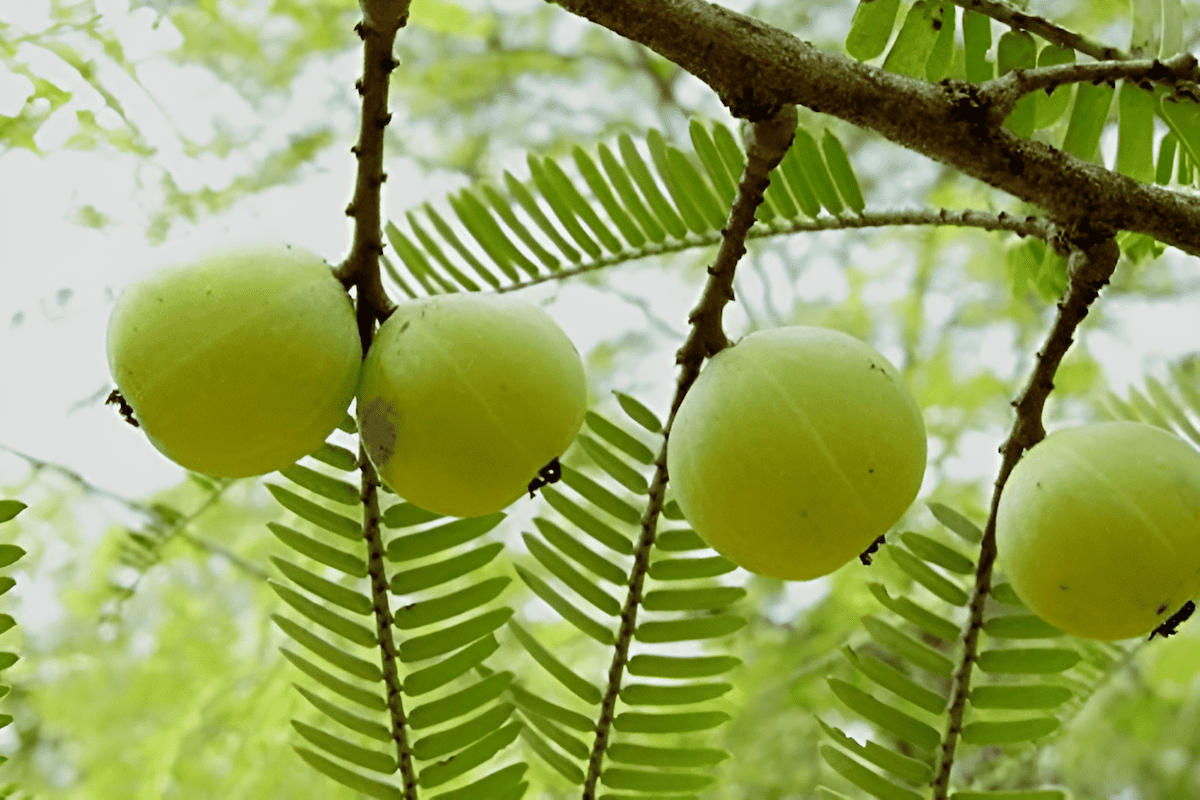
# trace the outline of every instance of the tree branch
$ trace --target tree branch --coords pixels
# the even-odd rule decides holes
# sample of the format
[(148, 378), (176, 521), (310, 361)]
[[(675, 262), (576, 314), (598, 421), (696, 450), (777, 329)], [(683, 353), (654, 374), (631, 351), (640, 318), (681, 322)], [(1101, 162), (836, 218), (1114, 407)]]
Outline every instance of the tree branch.
[(655, 50), (710, 85), (735, 117), (761, 120), (785, 105), (796, 104), (845, 120), (1047, 210), (1053, 218), (1065, 221), (1089, 220), (1098, 228), (1139, 231), (1194, 255), (1200, 255), (1200, 198), (1142, 183), (1074, 157), (1044, 143), (1023, 139), (995, 123), (989, 104), (991, 100), (977, 85), (951, 80), (936, 84), (900, 76), (818, 48), (757, 20), (699, 0), (555, 0), (563, 8)]

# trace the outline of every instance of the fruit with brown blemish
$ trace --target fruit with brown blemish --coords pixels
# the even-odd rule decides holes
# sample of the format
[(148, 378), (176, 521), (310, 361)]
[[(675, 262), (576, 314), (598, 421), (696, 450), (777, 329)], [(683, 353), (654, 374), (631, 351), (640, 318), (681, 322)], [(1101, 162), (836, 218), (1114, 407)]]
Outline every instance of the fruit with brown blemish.
[(462, 293), (435, 296), (401, 304), (380, 328), (364, 362), (357, 403), (360, 432), (369, 455), (384, 482), (405, 499), (431, 512), (463, 517), (500, 511), (524, 494), (543, 468), (567, 449), (582, 426), (587, 402), (587, 386), (582, 361), (570, 339), (546, 312), (535, 306), (499, 294)]

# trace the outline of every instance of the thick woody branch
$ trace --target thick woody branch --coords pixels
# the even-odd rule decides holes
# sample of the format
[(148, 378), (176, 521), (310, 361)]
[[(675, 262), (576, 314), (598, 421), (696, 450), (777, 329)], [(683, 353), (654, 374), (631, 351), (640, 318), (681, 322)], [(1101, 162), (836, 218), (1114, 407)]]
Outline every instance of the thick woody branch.
[(658, 52), (708, 84), (736, 117), (761, 120), (785, 105), (796, 104), (846, 120), (1042, 208), (1059, 221), (1088, 219), (1099, 228), (1142, 232), (1194, 255), (1200, 254), (1200, 198), (1138, 182), (1072, 156), (1043, 143), (1020, 138), (996, 124), (989, 104), (993, 102), (977, 85), (950, 80), (937, 84), (903, 77), (815, 47), (763, 22), (699, 0), (556, 0), (560, 6)]

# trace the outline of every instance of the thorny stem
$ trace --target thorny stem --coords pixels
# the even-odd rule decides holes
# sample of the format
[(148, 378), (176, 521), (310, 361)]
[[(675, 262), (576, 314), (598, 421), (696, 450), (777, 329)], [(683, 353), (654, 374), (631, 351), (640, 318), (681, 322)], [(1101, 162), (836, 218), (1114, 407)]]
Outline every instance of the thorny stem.
[(984, 602), (991, 586), (991, 578), (997, 551), (995, 539), (996, 517), (1000, 496), (1008, 477), (1025, 450), (1031, 448), (1045, 436), (1042, 413), (1058, 367), (1073, 341), (1073, 335), (1104, 285), (1108, 283), (1119, 257), (1119, 248), (1111, 236), (1092, 234), (1071, 242), (1068, 264), (1069, 285), (1065, 299), (1058, 304), (1058, 313), (1026, 387), (1012, 404), (1017, 414), (1009, 437), (1001, 448), (1002, 462), (995, 484), (989, 514), (980, 548), (975, 581), (969, 603), (969, 619), (962, 635), (962, 655), (951, 682), (948, 712), (948, 727), (940, 748), (932, 785), (934, 800), (946, 800), (958, 737), (961, 732), (972, 669), (977, 658), (978, 639), (983, 623)]
[(607, 749), (617, 701), (633, 638), (651, 551), (655, 540), (658, 517), (662, 509), (668, 478), (666, 456), (670, 429), (683, 398), (698, 375), (702, 362), (728, 345), (721, 323), (722, 309), (733, 298), (733, 279), (736, 266), (745, 251), (745, 239), (769, 181), (768, 174), (783, 158), (791, 144), (797, 123), (795, 106), (786, 106), (767, 119), (750, 125), (747, 145), (748, 161), (723, 233), (723, 239), (700, 302), (689, 317), (691, 331), (676, 360), (682, 367), (664, 433), (663, 443), (657, 456), (646, 509), (641, 520), (641, 533), (635, 551), (629, 584), (599, 717), (582, 795), (583, 800), (595, 800), (604, 754)]

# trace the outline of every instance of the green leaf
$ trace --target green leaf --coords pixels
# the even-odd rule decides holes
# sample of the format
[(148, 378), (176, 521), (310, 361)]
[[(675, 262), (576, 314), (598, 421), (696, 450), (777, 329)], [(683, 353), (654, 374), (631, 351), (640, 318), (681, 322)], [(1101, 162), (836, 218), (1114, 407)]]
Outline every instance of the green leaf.
[(280, 651), (284, 656), (306, 675), (337, 694), (371, 710), (382, 711), (387, 708), (386, 701), (379, 693), (367, 690), (336, 677), (332, 675), (296, 653), (281, 646)]
[(729, 758), (730, 754), (723, 750), (711, 748), (669, 747), (658, 747), (621, 743), (608, 745), (606, 756), (614, 762), (654, 767), (677, 768), (702, 767), (715, 765)]
[[(1189, 156), (1191, 163), (1200, 163), (1200, 103), (1181, 97), (1164, 96), (1159, 102), (1159, 109), (1163, 118), (1177, 138), (1183, 150)], [(1191, 180), (1185, 180), (1182, 173), (1179, 178), (1180, 183), (1189, 184)]]
[(611, 477), (627, 489), (637, 494), (644, 495), (648, 493), (648, 485), (645, 477), (619, 459), (601, 444), (584, 434), (580, 434), (576, 439), (577, 443), (591, 459), (592, 461)]
[(736, 194), (738, 175), (731, 173), (704, 124), (694, 117), (689, 122), (689, 135), (695, 151), (706, 171), (723, 207), (728, 208), (732, 206)]
[(418, 783), (423, 787), (428, 788), (439, 786), (487, 762), (516, 739), (522, 726), (518, 721), (490, 733), (479, 741), (456, 754), (451, 758), (426, 767), (420, 771)]
[[(407, 561), (439, 553), (482, 536), (496, 527), (506, 517), (503, 512), (488, 515), (455, 520), (417, 533), (408, 534), (395, 538), (388, 543), (386, 554), (390, 561)], [(385, 513), (383, 522), (391, 527)]]
[(412, 745), (413, 755), (420, 760), (430, 760), (444, 756), (476, 741), (503, 725), (512, 714), (516, 707), (510, 703), (501, 703), (490, 708), (473, 718), (448, 729), (422, 737)]
[(0, 546), (0, 568), (6, 567), (11, 565), (26, 555), (26, 551), (22, 548), (13, 544), (4, 544)]
[(797, 154), (798, 162), (808, 184), (822, 204), (831, 214), (836, 215), (845, 210), (831, 176), (815, 140), (808, 131), (801, 127), (797, 128), (792, 148)]
[(995, 78), (993, 64), (986, 59), (992, 44), (990, 18), (973, 10), (963, 9), (963, 32), (965, 59), (966, 80), (974, 84)]
[(887, 704), (880, 701), (849, 683), (835, 677), (827, 677), (827, 682), (835, 695), (853, 711), (904, 741), (931, 753), (941, 742), (940, 734), (931, 726)]
[(948, 77), (954, 60), (955, 46), (956, 11), (954, 5), (948, 2), (943, 2), (942, 7), (941, 27), (937, 29), (937, 37), (926, 63), (925, 78), (932, 82), (939, 82)]
[(1119, 120), (1116, 170), (1140, 182), (1153, 182), (1155, 175), (1153, 156), (1154, 126), (1155, 111), (1159, 103), (1154, 92), (1142, 89), (1126, 79), (1121, 85), (1118, 95)]
[(329, 510), (282, 487), (271, 483), (265, 483), (266, 488), (284, 508), (325, 530), (356, 542), (361, 540), (362, 534), (361, 522)]
[(652, 127), (647, 134), (647, 143), (655, 169), (661, 178), (674, 202), (674, 206), (687, 229), (696, 234), (704, 233), (711, 228), (706, 222), (694, 199), (683, 185), (681, 176), (676, 174), (670, 162), (669, 149), (661, 132)]
[(576, 146), (572, 152), (576, 166), (596, 198), (601, 204), (628, 244), (636, 248), (642, 247), (646, 242), (646, 237), (620, 205), (601, 173), (599, 168), (583, 148)]
[(409, 638), (401, 642), (397, 652), (402, 662), (411, 663), (444, 654), (468, 645), (492, 633), (507, 621), (513, 612), (511, 608), (501, 608), (480, 615), (468, 620), (425, 635)]
[(906, 573), (936, 596), (952, 605), (959, 606), (965, 605), (969, 598), (968, 593), (956, 584), (939, 574), (925, 563), (900, 546), (887, 547), (886, 552)]
[(602, 166), (625, 208), (651, 241), (658, 243), (664, 242), (667, 234), (642, 201), (636, 190), (629, 174), (606, 145), (602, 144), (598, 148)]
[[(464, 243), (453, 229), (429, 202), (422, 204), (422, 209), (440, 236), (480, 277), (493, 286), (498, 286), (500, 282), (488, 267), (480, 261)], [(496, 262), (496, 266), (511, 280), (515, 280), (517, 276), (515, 271), (508, 263)], [(411, 228), (420, 235), (419, 224), (411, 212), (408, 216)], [(455, 287), (448, 281), (438, 276), (444, 291), (452, 291)], [(446, 263), (450, 263), (447, 258)]]
[(845, 44), (847, 54), (860, 61), (867, 61), (882, 54), (891, 35), (899, 6), (899, 0), (860, 0), (852, 19)]
[[(1023, 30), (1010, 30), (1002, 34), (997, 45), (997, 74), (1002, 76), (1016, 69), (1029, 69), (1036, 66), (1037, 52), (1037, 45), (1031, 34)], [(1026, 94), (1019, 99), (1003, 123), (1018, 136), (1028, 138), (1034, 130), (1036, 98), (1034, 94)]]
[(569, 261), (577, 264), (581, 259), (581, 255), (577, 249), (568, 243), (545, 215), (531, 193), (515, 178), (509, 173), (505, 171), (506, 188), (540, 229)]
[(622, 134), (618, 140), (618, 147), (627, 170), (648, 202), (650, 208), (667, 233), (678, 239), (687, 235), (687, 226), (662, 194), (652, 175), (628, 134)]
[[(457, 198), (451, 198), (452, 205), (464, 225), (499, 266), (506, 264), (514, 264), (530, 277), (535, 278), (539, 276), (538, 267), (526, 257), (495, 220), (491, 213), (481, 200), (468, 190), (463, 190)], [(515, 280), (515, 274), (506, 269), (505, 273)]]
[(281, 599), (304, 616), (331, 631), (361, 646), (370, 648), (376, 646), (378, 642), (375, 634), (365, 626), (350, 620), (308, 599), (291, 589), (268, 579), (269, 585)]
[(278, 557), (270, 557), (272, 561), (284, 575), (299, 586), (326, 600), (354, 613), (365, 615), (372, 612), (373, 606), (369, 598), (362, 594), (316, 575), (305, 569)]
[(746, 596), (746, 591), (743, 587), (717, 586), (686, 589), (663, 589), (650, 591), (643, 598), (642, 605), (645, 609), (653, 611), (698, 611), (723, 609)]
[(352, 655), (309, 632), (290, 619), (277, 614), (272, 614), (271, 618), (285, 633), (298, 643), (330, 663), (357, 677), (373, 682), (382, 681), (383, 677), (381, 670), (377, 665)]
[(503, 549), (503, 543), (493, 542), (462, 554), (420, 567), (394, 573), (391, 579), (390, 589), (395, 595), (409, 594), (443, 584), (467, 574), (491, 562)]
[(598, 704), (602, 697), (599, 689), (563, 663), (514, 620), (510, 620), (508, 625), (514, 636), (536, 662), (579, 698), (590, 704)]
[(498, 597), (512, 579), (506, 576), (499, 576), (494, 578), (475, 583), (461, 590), (411, 603), (397, 610), (394, 615), (394, 623), (397, 629), (408, 630), (422, 627), (466, 613), (482, 606)]
[(279, 540), (289, 547), (313, 560), (357, 578), (366, 577), (367, 569), (366, 560), (327, 545), (288, 527), (274, 522), (270, 522), (265, 524)]
[(723, 712), (712, 711), (706, 712), (655, 713), (635, 712), (622, 712), (615, 717), (613, 724), (616, 729), (624, 733), (680, 733), (707, 730), (717, 727), (730, 719), (729, 715)]
[(1030, 719), (1001, 722), (975, 722), (964, 725), (961, 735), (964, 742), (981, 746), (988, 745), (1010, 744), (1038, 739), (1058, 729), (1060, 722), (1055, 717), (1035, 717)]
[(659, 558), (650, 564), (648, 574), (653, 580), (681, 580), (714, 577), (733, 571), (737, 566), (721, 555), (701, 558)]
[(956, 534), (969, 543), (974, 544), (981, 543), (983, 536), (983, 532), (977, 525), (958, 512), (941, 503), (929, 502), (928, 506), (934, 517), (945, 527)]
[(861, 745), (838, 729), (830, 726), (818, 719), (818, 723), (827, 735), (831, 738), (842, 748), (878, 766), (912, 785), (928, 784), (932, 776), (932, 770), (926, 762), (897, 753), (870, 740)]
[(1075, 102), (1061, 149), (1086, 161), (1093, 161), (1097, 153), (1101, 136), (1115, 90), (1114, 86), (1107, 84), (1094, 85), (1089, 83), (1077, 84)]
[(618, 616), (621, 611), (621, 604), (614, 598), (571, 566), (537, 538), (529, 534), (523, 534), (523, 538), (530, 553), (552, 574), (603, 613), (610, 616)]
[(926, 64), (932, 51), (943, 23), (945, 11), (943, 4), (926, 0), (917, 0), (910, 9), (882, 66), (883, 70), (915, 78), (924, 75)]
[(594, 733), (595, 724), (589, 717), (556, 704), (523, 689), (516, 684), (509, 688), (512, 696), (520, 706), (533, 714), (558, 722), (580, 732), (589, 733)]
[[(422, 227), (414, 214), (410, 211), (405, 215), (415, 235), (420, 239), (423, 250), (410, 241), (396, 225), (390, 221), (384, 226), (389, 243), (411, 273), (428, 293), (433, 293), (433, 288), (428, 278), (438, 279), (436, 271), (425, 256), (426, 251), (463, 287), (470, 291), (477, 291), (480, 286), (446, 258), (440, 246)], [(489, 274), (497, 287), (500, 282)], [(444, 289), (446, 283), (438, 281)]]
[[(584, 784), (585, 778), (584, 772), (574, 762), (555, 750), (543, 738), (526, 726), (521, 731), (521, 736), (533, 752), (552, 768), (574, 785), (580, 786)], [(584, 754), (581, 758), (586, 757), (586, 749)]]
[[(1044, 92), (1034, 92), (1034, 127), (1038, 129), (1047, 127), (1055, 123), (1063, 116), (1070, 104), (1072, 97), (1072, 85), (1063, 85), (1053, 89), (1049, 96)], [(1038, 67), (1045, 67), (1076, 62), (1076, 55), (1074, 49), (1054, 44), (1048, 44), (1038, 53)]]
[(403, 502), (391, 506), (384, 511), (381, 517), (381, 521), (385, 527), (396, 529), (413, 526), (438, 519), (443, 519), (443, 515), (427, 511), (411, 503)]
[(953, 671), (953, 662), (928, 646), (908, 636), (889, 624), (871, 615), (865, 615), (862, 619), (863, 624), (871, 638), (898, 655), (935, 674), (949, 677)]
[(331, 719), (349, 729), (379, 741), (388, 743), (392, 741), (391, 733), (384, 725), (361, 717), (346, 710), (298, 684), (293, 684), (300, 693), (306, 699), (318, 710)]
[(670, 529), (658, 531), (654, 544), (657, 549), (666, 552), (683, 552), (708, 549), (708, 545), (693, 529)]
[(541, 489), (542, 496), (553, 509), (557, 511), (582, 531), (588, 534), (598, 542), (623, 555), (633, 555), (633, 545), (629, 538), (587, 512), (554, 488), (548, 486)]
[[(551, 158), (539, 159), (531, 153), (527, 158), (533, 181), (541, 191), (545, 200), (573, 241), (591, 258), (599, 258), (602, 253), (601, 247), (592, 236), (587, 233), (579, 222), (576, 209), (571, 202), (570, 182)], [(619, 251), (619, 246), (612, 234), (606, 230), (608, 236)]]
[(589, 548), (583, 542), (567, 533), (553, 523), (538, 516), (534, 521), (535, 525), (548, 542), (562, 553), (595, 575), (617, 586), (626, 586), (628, 579), (626, 571)]
[(843, 646), (842, 652), (856, 669), (894, 694), (933, 714), (942, 714), (947, 703), (945, 697), (918, 684), (894, 667), (881, 661), (869, 654), (858, 654), (848, 646)]
[(356, 506), (360, 503), (359, 490), (347, 482), (331, 477), (299, 464), (294, 464), (280, 471), (280, 474), (303, 488), (340, 504)]
[(325, 442), (316, 450), (311, 453), (310, 457), (327, 465), (344, 472), (350, 472), (357, 468), (357, 455), (344, 447)]
[(638, 400), (632, 396), (615, 391), (613, 393), (623, 411), (635, 422), (652, 433), (660, 433), (662, 429), (662, 424), (656, 415)]
[(306, 748), (295, 747), (296, 752), (308, 763), (317, 770), (339, 783), (370, 797), (386, 800), (401, 800), (402, 796), (399, 789), (358, 774)]
[(967, 575), (973, 574), (975, 566), (973, 561), (952, 548), (936, 540), (922, 534), (910, 531), (902, 534), (900, 538), (905, 546), (914, 554), (923, 560), (934, 564), (956, 574)]
[(20, 512), (27, 508), (27, 505), (20, 501), (11, 499), (0, 500), (0, 523), (9, 521), (16, 517)]
[(839, 193), (849, 207), (857, 213), (862, 213), (865, 206), (860, 187), (844, 147), (834, 134), (828, 129), (823, 133), (822, 148), (828, 168)]
[(492, 674), (457, 692), (412, 708), (408, 714), (408, 724), (416, 730), (440, 724), (469, 713), (500, 696), (508, 687), (513, 677), (513, 673), (505, 671)]
[(495, 800), (515, 800), (519, 795), (509, 794), (520, 781), (529, 766), (523, 763), (515, 763), (470, 784), (454, 790), (436, 795), (432, 800), (478, 800), (482, 798), (495, 798)]
[(545, 267), (552, 272), (561, 269), (561, 263), (559, 259), (546, 250), (532, 234), (524, 223), (518, 219), (509, 202), (500, 192), (490, 185), (483, 184), (481, 188), (490, 205), (500, 218), (517, 236), (526, 247), (538, 260)]
[(971, 704), (978, 708), (1009, 709), (1022, 709), (1029, 710), (1055, 708), (1073, 697), (1073, 691), (1065, 686), (1033, 684), (1035, 685), (994, 685), (974, 687), (971, 691), (969, 697)]
[(1074, 666), (1080, 661), (1081, 657), (1076, 650), (1064, 648), (1041, 648), (1019, 649), (1015, 648), (1004, 650), (988, 650), (979, 654), (977, 664), (983, 672), (1010, 674), (1046, 674), (1062, 672)]
[(644, 792), (671, 792), (698, 791), (712, 784), (716, 778), (710, 776), (691, 773), (652, 772), (611, 767), (603, 770), (600, 780), (604, 786), (616, 789), (634, 790)]
[(968, 791), (954, 792), (949, 800), (1068, 800), (1068, 793), (1055, 789), (1043, 790), (991, 791), (984, 792)]
[(534, 574), (518, 566), (516, 570), (522, 579), (536, 595), (550, 606), (564, 619), (589, 636), (606, 646), (614, 644), (615, 639), (612, 631), (577, 608), (569, 601)]
[(871, 592), (885, 607), (928, 633), (950, 643), (958, 639), (960, 629), (953, 623), (906, 598), (892, 598), (882, 584), (871, 582), (867, 585)]
[(631, 525), (639, 525), (641, 515), (639, 510), (607, 489), (568, 465), (563, 464), (562, 469), (562, 483), (571, 488), (594, 505), (621, 521)]
[(627, 671), (634, 676), (679, 679), (692, 679), (712, 677), (723, 674), (742, 664), (741, 659), (733, 656), (665, 656), (641, 654), (632, 657), (627, 664)]
[(678, 186), (681, 193), (696, 209), (701, 219), (702, 229), (697, 233), (703, 233), (709, 230), (718, 230), (723, 227), (726, 220), (728, 206), (724, 204), (682, 151), (673, 147), (667, 147), (666, 152), (667, 165), (674, 185)]
[(1063, 635), (1062, 631), (1056, 628), (1035, 615), (1011, 615), (992, 617), (986, 621), (983, 627), (984, 632), (995, 638), (1017, 638), (1022, 639), (1045, 638), (1055, 638)]
[(694, 684), (667, 686), (656, 684), (626, 684), (620, 691), (620, 698), (626, 704), (636, 706), (652, 705), (656, 706), (689, 704), (705, 702), (724, 695), (733, 688), (732, 684), (724, 683)]
[(650, 621), (639, 624), (634, 632), (635, 639), (647, 643), (663, 643), (718, 638), (734, 633), (746, 624), (745, 618), (728, 615), (716, 615), (666, 621)]
[(327, 733), (300, 721), (294, 719), (291, 724), (297, 732), (311, 743), (331, 754), (351, 763), (370, 770), (384, 774), (390, 774), (396, 770), (396, 760), (390, 755), (359, 746), (339, 737)]
[(998, 602), (1008, 605), (1024, 608), (1024, 605), (1009, 583), (998, 583), (992, 585), (989, 591), (990, 596)]
[(872, 795), (883, 800), (922, 800), (921, 796), (893, 784), (831, 745), (820, 745), (819, 753), (828, 765), (852, 783)]
[(640, 441), (604, 417), (592, 411), (588, 411), (585, 417), (587, 427), (609, 444), (644, 465), (651, 465), (654, 460), (654, 453)]
[(451, 656), (432, 665), (410, 673), (404, 680), (403, 691), (407, 696), (418, 696), (438, 688), (463, 675), (480, 664), (500, 647), (494, 635), (486, 635)]

